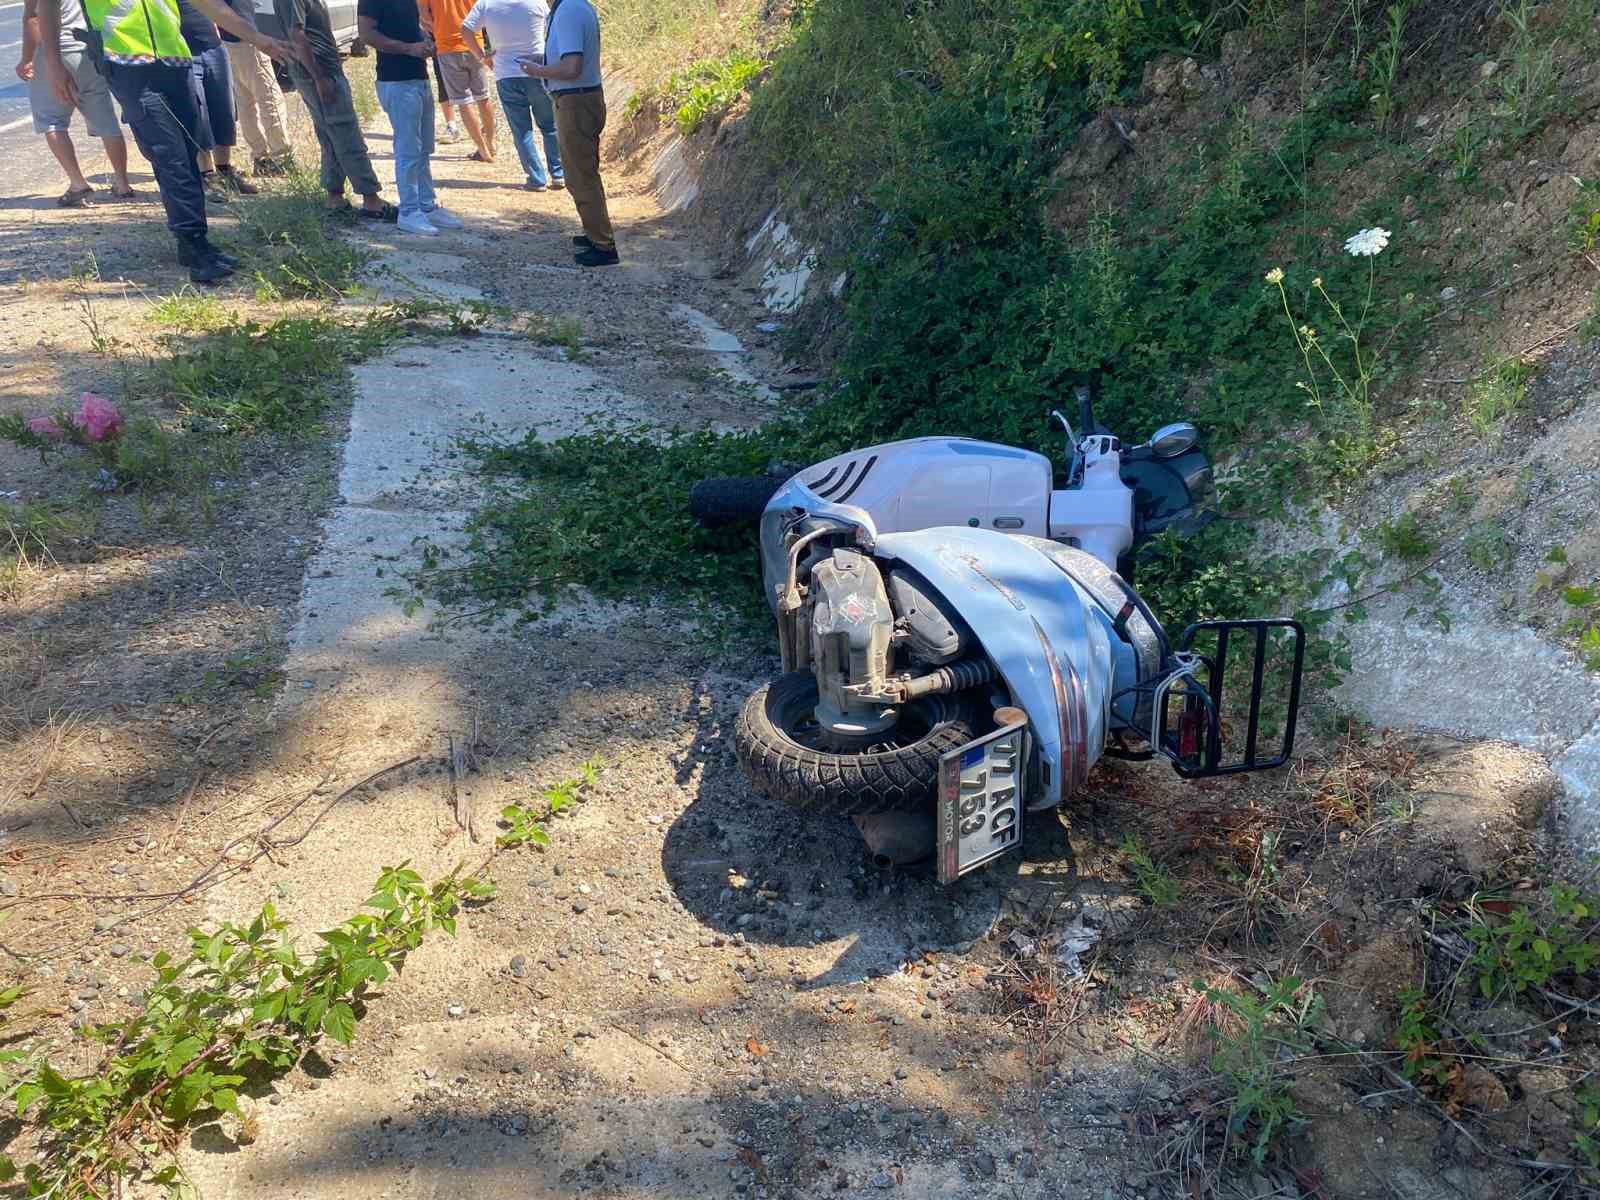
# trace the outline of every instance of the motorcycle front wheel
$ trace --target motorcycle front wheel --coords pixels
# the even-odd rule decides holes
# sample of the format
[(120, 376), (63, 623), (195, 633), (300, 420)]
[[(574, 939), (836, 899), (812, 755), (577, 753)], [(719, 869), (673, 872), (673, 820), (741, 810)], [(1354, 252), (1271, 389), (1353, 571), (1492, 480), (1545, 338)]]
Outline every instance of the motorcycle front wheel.
[(932, 696), (905, 707), (895, 728), (887, 737), (857, 752), (844, 752), (828, 747), (813, 712), (819, 698), (815, 678), (809, 671), (787, 673), (750, 695), (734, 727), (735, 749), (747, 777), (764, 794), (809, 812), (841, 816), (864, 816), (891, 811), (926, 811), (937, 799), (939, 757), (971, 741), (975, 735), (970, 709), (953, 696)]

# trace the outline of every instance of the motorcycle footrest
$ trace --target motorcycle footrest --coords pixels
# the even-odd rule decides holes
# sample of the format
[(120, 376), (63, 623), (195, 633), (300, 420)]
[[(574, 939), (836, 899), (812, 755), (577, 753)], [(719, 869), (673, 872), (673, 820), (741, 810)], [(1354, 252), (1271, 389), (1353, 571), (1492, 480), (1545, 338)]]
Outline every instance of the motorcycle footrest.
[[(1184, 778), (1203, 778), (1276, 768), (1285, 764), (1292, 753), (1300, 702), (1305, 650), (1305, 630), (1299, 622), (1286, 618), (1197, 622), (1182, 633), (1177, 650), (1197, 655), (1205, 689), (1170, 690), (1164, 698), (1158, 720), (1159, 744)], [(1271, 717), (1275, 728), (1263, 739), (1263, 716)], [(1243, 747), (1239, 754), (1237, 744), (1242, 723)], [(1236, 700), (1240, 687), (1246, 688), (1242, 704)]]

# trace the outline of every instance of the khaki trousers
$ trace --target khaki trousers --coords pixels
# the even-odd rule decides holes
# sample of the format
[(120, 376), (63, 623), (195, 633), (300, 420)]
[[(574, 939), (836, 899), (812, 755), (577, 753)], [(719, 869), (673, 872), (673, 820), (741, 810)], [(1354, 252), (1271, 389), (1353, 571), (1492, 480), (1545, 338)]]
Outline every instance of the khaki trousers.
[(558, 91), (553, 93), (557, 133), (567, 187), (571, 194), (586, 235), (597, 248), (609, 250), (615, 246), (614, 233), (600, 170), (600, 141), (606, 122), (606, 105), (603, 92), (596, 91), (575, 95)]
[(230, 62), (238, 127), (255, 158), (288, 156), (290, 150), (279, 88), (268, 59), (251, 44), (243, 42), (225, 42)]

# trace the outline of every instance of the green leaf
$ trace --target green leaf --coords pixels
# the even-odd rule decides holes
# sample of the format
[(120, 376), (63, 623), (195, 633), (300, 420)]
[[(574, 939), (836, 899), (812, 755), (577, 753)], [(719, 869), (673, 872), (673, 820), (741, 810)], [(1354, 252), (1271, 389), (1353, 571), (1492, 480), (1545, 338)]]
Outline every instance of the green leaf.
[(1547, 963), (1552, 961), (1554, 956), (1554, 948), (1548, 940), (1541, 938), (1533, 940), (1532, 949), (1541, 959)]
[(1576, 607), (1587, 607), (1600, 602), (1600, 593), (1591, 587), (1569, 587), (1563, 590), (1563, 597), (1567, 604)]
[(0, 1153), (0, 1184), (9, 1183), (16, 1178), (17, 1170), (15, 1162), (9, 1157)]
[(206, 1043), (202, 1038), (192, 1036), (178, 1041), (167, 1053), (164, 1064), (164, 1071), (169, 1078), (176, 1077), (180, 1071), (196, 1058), (204, 1048)]
[(181, 1079), (169, 1093), (163, 1109), (167, 1116), (174, 1121), (180, 1122), (186, 1120), (198, 1108), (210, 1085), (210, 1079), (204, 1069), (197, 1069)]
[(36, 1100), (46, 1095), (45, 1089), (37, 1083), (27, 1083), (17, 1087), (16, 1096), (19, 1117), (23, 1116)]
[(329, 1037), (342, 1044), (349, 1045), (355, 1036), (356, 1018), (352, 1008), (347, 1003), (340, 1001), (331, 1006), (323, 1019), (322, 1028)]
[(209, 1098), (209, 1103), (217, 1109), (240, 1116), (240, 1110), (238, 1105), (237, 1094), (232, 1088), (222, 1087), (213, 1091)]

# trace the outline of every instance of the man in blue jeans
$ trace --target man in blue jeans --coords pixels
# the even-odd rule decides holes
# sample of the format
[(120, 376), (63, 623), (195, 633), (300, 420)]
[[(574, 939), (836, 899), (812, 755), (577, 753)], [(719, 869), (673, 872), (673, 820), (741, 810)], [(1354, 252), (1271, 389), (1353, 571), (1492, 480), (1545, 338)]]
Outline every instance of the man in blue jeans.
[[(565, 188), (553, 103), (544, 82), (528, 77), (520, 70), (519, 61), (526, 58), (542, 63), (549, 12), (545, 0), (477, 0), (462, 22), (461, 32), (470, 52), (495, 74), (497, 91), (526, 179), (524, 187), (531, 192)], [(549, 169), (540, 159), (532, 131), (537, 123)], [(483, 51), (477, 36), (480, 30), (488, 35), (491, 50)]]
[(460, 229), (463, 222), (438, 204), (430, 171), (434, 143), (434, 100), (426, 63), (435, 50), (432, 38), (424, 35), (416, 0), (358, 0), (358, 27), (361, 40), (376, 52), (377, 97), (391, 123), (400, 207), (397, 229), (420, 236), (435, 236), (443, 229)]

